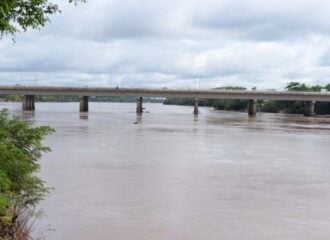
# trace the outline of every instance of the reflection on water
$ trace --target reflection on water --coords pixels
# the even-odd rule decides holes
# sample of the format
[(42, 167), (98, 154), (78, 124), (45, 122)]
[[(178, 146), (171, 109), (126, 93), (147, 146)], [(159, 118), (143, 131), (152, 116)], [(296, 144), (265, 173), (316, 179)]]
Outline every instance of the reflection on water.
[[(78, 111), (78, 103), (38, 103), (36, 113), (23, 117), (37, 125), (49, 124), (58, 131), (47, 139), (47, 143), (54, 150), (42, 159), (42, 176), (50, 186), (55, 188), (42, 204), (46, 216), (37, 224), (40, 230), (49, 224), (56, 230), (50, 235), (50, 239), (75, 240), (105, 239), (128, 240), (134, 239), (153, 240), (164, 239), (195, 240), (205, 239), (212, 240), (260, 240), (271, 239), (328, 240), (330, 235), (330, 118), (307, 118), (297, 115), (273, 114), (258, 114), (256, 118), (251, 118), (245, 113), (215, 111), (209, 108), (200, 108), (201, 115), (194, 116), (192, 107), (164, 106), (157, 104), (144, 104), (147, 113), (135, 115), (135, 104), (91, 103), (89, 113), (81, 116)], [(13, 113), (21, 114), (20, 104), (1, 104), (11, 109)]]
[(26, 120), (27, 121), (31, 120), (31, 119), (33, 120), (35, 116), (35, 112), (31, 111), (22, 111), (21, 115), (22, 119)]
[(79, 118), (82, 120), (88, 120), (88, 112), (83, 112), (79, 113)]
[(143, 114), (139, 113), (137, 113), (136, 116), (136, 122), (135, 120), (134, 124), (141, 124), (142, 122), (142, 118)]

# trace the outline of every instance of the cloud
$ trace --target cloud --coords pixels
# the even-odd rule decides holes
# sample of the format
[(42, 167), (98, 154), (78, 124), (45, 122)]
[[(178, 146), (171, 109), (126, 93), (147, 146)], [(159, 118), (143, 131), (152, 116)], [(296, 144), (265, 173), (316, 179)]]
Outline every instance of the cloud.
[(82, 4), (77, 7), (61, 2), (63, 13), (52, 17), (52, 23), (40, 31), (31, 31), (18, 35), (16, 45), (9, 39), (1, 39), (0, 44), (0, 84), (24, 84), (80, 86), (109, 86), (111, 80), (111, 85), (131, 87), (156, 87), (195, 88), (197, 80), (204, 89), (228, 85), (240, 85), (248, 87), (269, 88), (281, 88), (289, 81), (302, 81), (312, 84), (329, 83), (329, 47), (330, 42), (329, 29), (330, 20), (326, 11), (330, 6), (330, 2), (316, 0), (312, 2), (305, 0), (285, 2), (272, 0), (267, 1), (255, 0), (248, 1), (238, 0), (209, 0), (204, 2), (195, 0), (186, 1), (182, 0), (152, 1), (128, 0), (124, 2), (117, 0), (97, 0)]
[(212, 2), (213, 7), (208, 6), (209, 10), (201, 11), (195, 15), (193, 22), (196, 27), (208, 29), (212, 31), (219, 31), (231, 37), (236, 38), (265, 41), (301, 39), (309, 35), (324, 35), (328, 36), (330, 32), (329, 28), (330, 20), (327, 16), (330, 3), (324, 0), (308, 1), (304, 0), (294, 1), (278, 1), (272, 0), (266, 1), (254, 0), (248, 1), (235, 0), (231, 1), (226, 1)]

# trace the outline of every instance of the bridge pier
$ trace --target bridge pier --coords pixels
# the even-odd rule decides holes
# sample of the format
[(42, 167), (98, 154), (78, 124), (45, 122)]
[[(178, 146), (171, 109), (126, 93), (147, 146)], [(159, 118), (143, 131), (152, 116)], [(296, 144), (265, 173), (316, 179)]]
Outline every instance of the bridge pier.
[(137, 97), (136, 101), (137, 101), (136, 113), (143, 113), (143, 97)]
[(196, 116), (199, 112), (198, 108), (199, 102), (198, 98), (195, 98), (194, 101), (194, 112), (193, 112)]
[(89, 110), (89, 96), (81, 96), (80, 99), (80, 112), (88, 112)]
[(256, 116), (257, 108), (257, 101), (255, 100), (249, 100), (248, 103), (248, 115), (251, 116)]
[(304, 114), (302, 115), (309, 117), (315, 115), (315, 101), (307, 101), (303, 104), (305, 104), (304, 109)]
[(22, 98), (22, 110), (25, 111), (34, 111), (35, 109), (35, 96), (33, 95), (24, 95)]

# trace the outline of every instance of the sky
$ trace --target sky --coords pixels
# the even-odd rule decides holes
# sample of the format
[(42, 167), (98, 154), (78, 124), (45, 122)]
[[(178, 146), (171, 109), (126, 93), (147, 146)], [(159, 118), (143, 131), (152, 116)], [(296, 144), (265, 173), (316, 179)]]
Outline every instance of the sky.
[(226, 86), (243, 86), (249, 88), (256, 87), (260, 89), (283, 89), (288, 82), (295, 81), (310, 84), (319, 84), (324, 85), (330, 83), (330, 0), (203, 0), (88, 0), (86, 4), (72, 5), (63, 0), (58, 0), (62, 13), (50, 17), (51, 23), (41, 30), (30, 30), (16, 36), (15, 44), (9, 35), (0, 40), (0, 84), (4, 85), (71, 86), (148, 88), (162, 88), (207, 89)]

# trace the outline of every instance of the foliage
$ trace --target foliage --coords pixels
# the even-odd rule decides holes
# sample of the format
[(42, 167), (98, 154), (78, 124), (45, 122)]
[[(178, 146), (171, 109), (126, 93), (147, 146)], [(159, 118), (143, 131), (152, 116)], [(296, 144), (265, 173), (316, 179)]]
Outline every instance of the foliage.
[[(199, 99), (199, 106), (211, 106), (219, 110), (230, 110), (239, 111), (247, 109), (248, 101), (244, 100), (233, 100), (205, 99)], [(194, 101), (193, 99), (181, 98), (166, 98), (163, 103), (167, 105), (185, 105), (192, 106), (194, 105)], [(226, 87), (216, 88), (212, 90), (245, 90), (247, 89), (243, 87), (233, 86), (228, 86)]]
[(330, 114), (330, 103), (328, 102), (317, 102), (315, 105), (315, 112), (318, 114)]
[[(281, 112), (302, 114), (304, 110), (304, 102), (298, 101), (258, 101), (257, 107), (259, 111), (276, 113)], [(241, 111), (247, 109), (248, 101), (244, 100), (234, 100), (204, 99), (199, 99), (199, 106), (209, 106), (219, 110), (226, 110)], [(303, 83), (295, 82), (289, 82), (285, 88), (289, 91), (319, 92), (323, 89), (330, 91), (330, 84), (323, 86), (317, 85), (313, 86), (309, 86)], [(164, 100), (164, 104), (175, 105), (188, 105), (192, 106), (194, 103), (193, 99), (184, 99), (168, 98)], [(320, 102), (316, 102), (315, 109), (317, 114), (330, 114), (330, 103)], [(244, 90), (247, 88), (241, 87), (225, 87), (221, 88), (215, 88), (215, 90)]]
[(285, 88), (286, 89), (289, 91), (310, 91), (310, 88), (305, 85), (304, 83), (294, 82), (290, 82), (290, 84), (289, 82)]
[(21, 96), (17, 95), (0, 95), (0, 102), (3, 101), (5, 101), (16, 102), (21, 100)]
[[(14, 35), (21, 30), (25, 31), (30, 28), (34, 29), (38, 29), (45, 26), (46, 23), (49, 22), (49, 15), (54, 14), (60, 11), (58, 5), (54, 3), (49, 0), (0, 0), (0, 38), (4, 35)], [(80, 2), (85, 2), (85, 0), (69, 0), (70, 3), (78, 4), (76, 3)]]
[(36, 127), (32, 127), (26, 122), (16, 117), (10, 118), (7, 110), (1, 110), (0, 113), (0, 195), (0, 222), (7, 218), (15, 218), (20, 210), (32, 208), (42, 199), (47, 190), (43, 182), (36, 174), (39, 170), (40, 166), (38, 162), (42, 155), (42, 153), (50, 151), (48, 147), (43, 146), (42, 141), (46, 136), (55, 131), (51, 128), (46, 126)]
[[(268, 101), (263, 104), (262, 109), (263, 112), (278, 112), (295, 113), (299, 114), (303, 113), (304, 109), (304, 103), (300, 101)], [(309, 86), (303, 83), (295, 82), (289, 82), (285, 88), (289, 91), (294, 91), (315, 92), (319, 92), (323, 89), (330, 91), (330, 84), (323, 86), (317, 85), (313, 86)], [(330, 114), (330, 104), (328, 103), (317, 102), (315, 108), (316, 113), (319, 114)]]
[(280, 112), (280, 110), (285, 108), (286, 106), (285, 102), (281, 101), (264, 101), (264, 102), (261, 109), (264, 112), (276, 113)]
[(194, 105), (194, 101), (193, 99), (183, 98), (167, 98), (164, 100), (164, 104), (167, 105), (181, 105), (192, 106)]
[(325, 87), (326, 90), (329, 91), (330, 91), (330, 84), (327, 84)]

